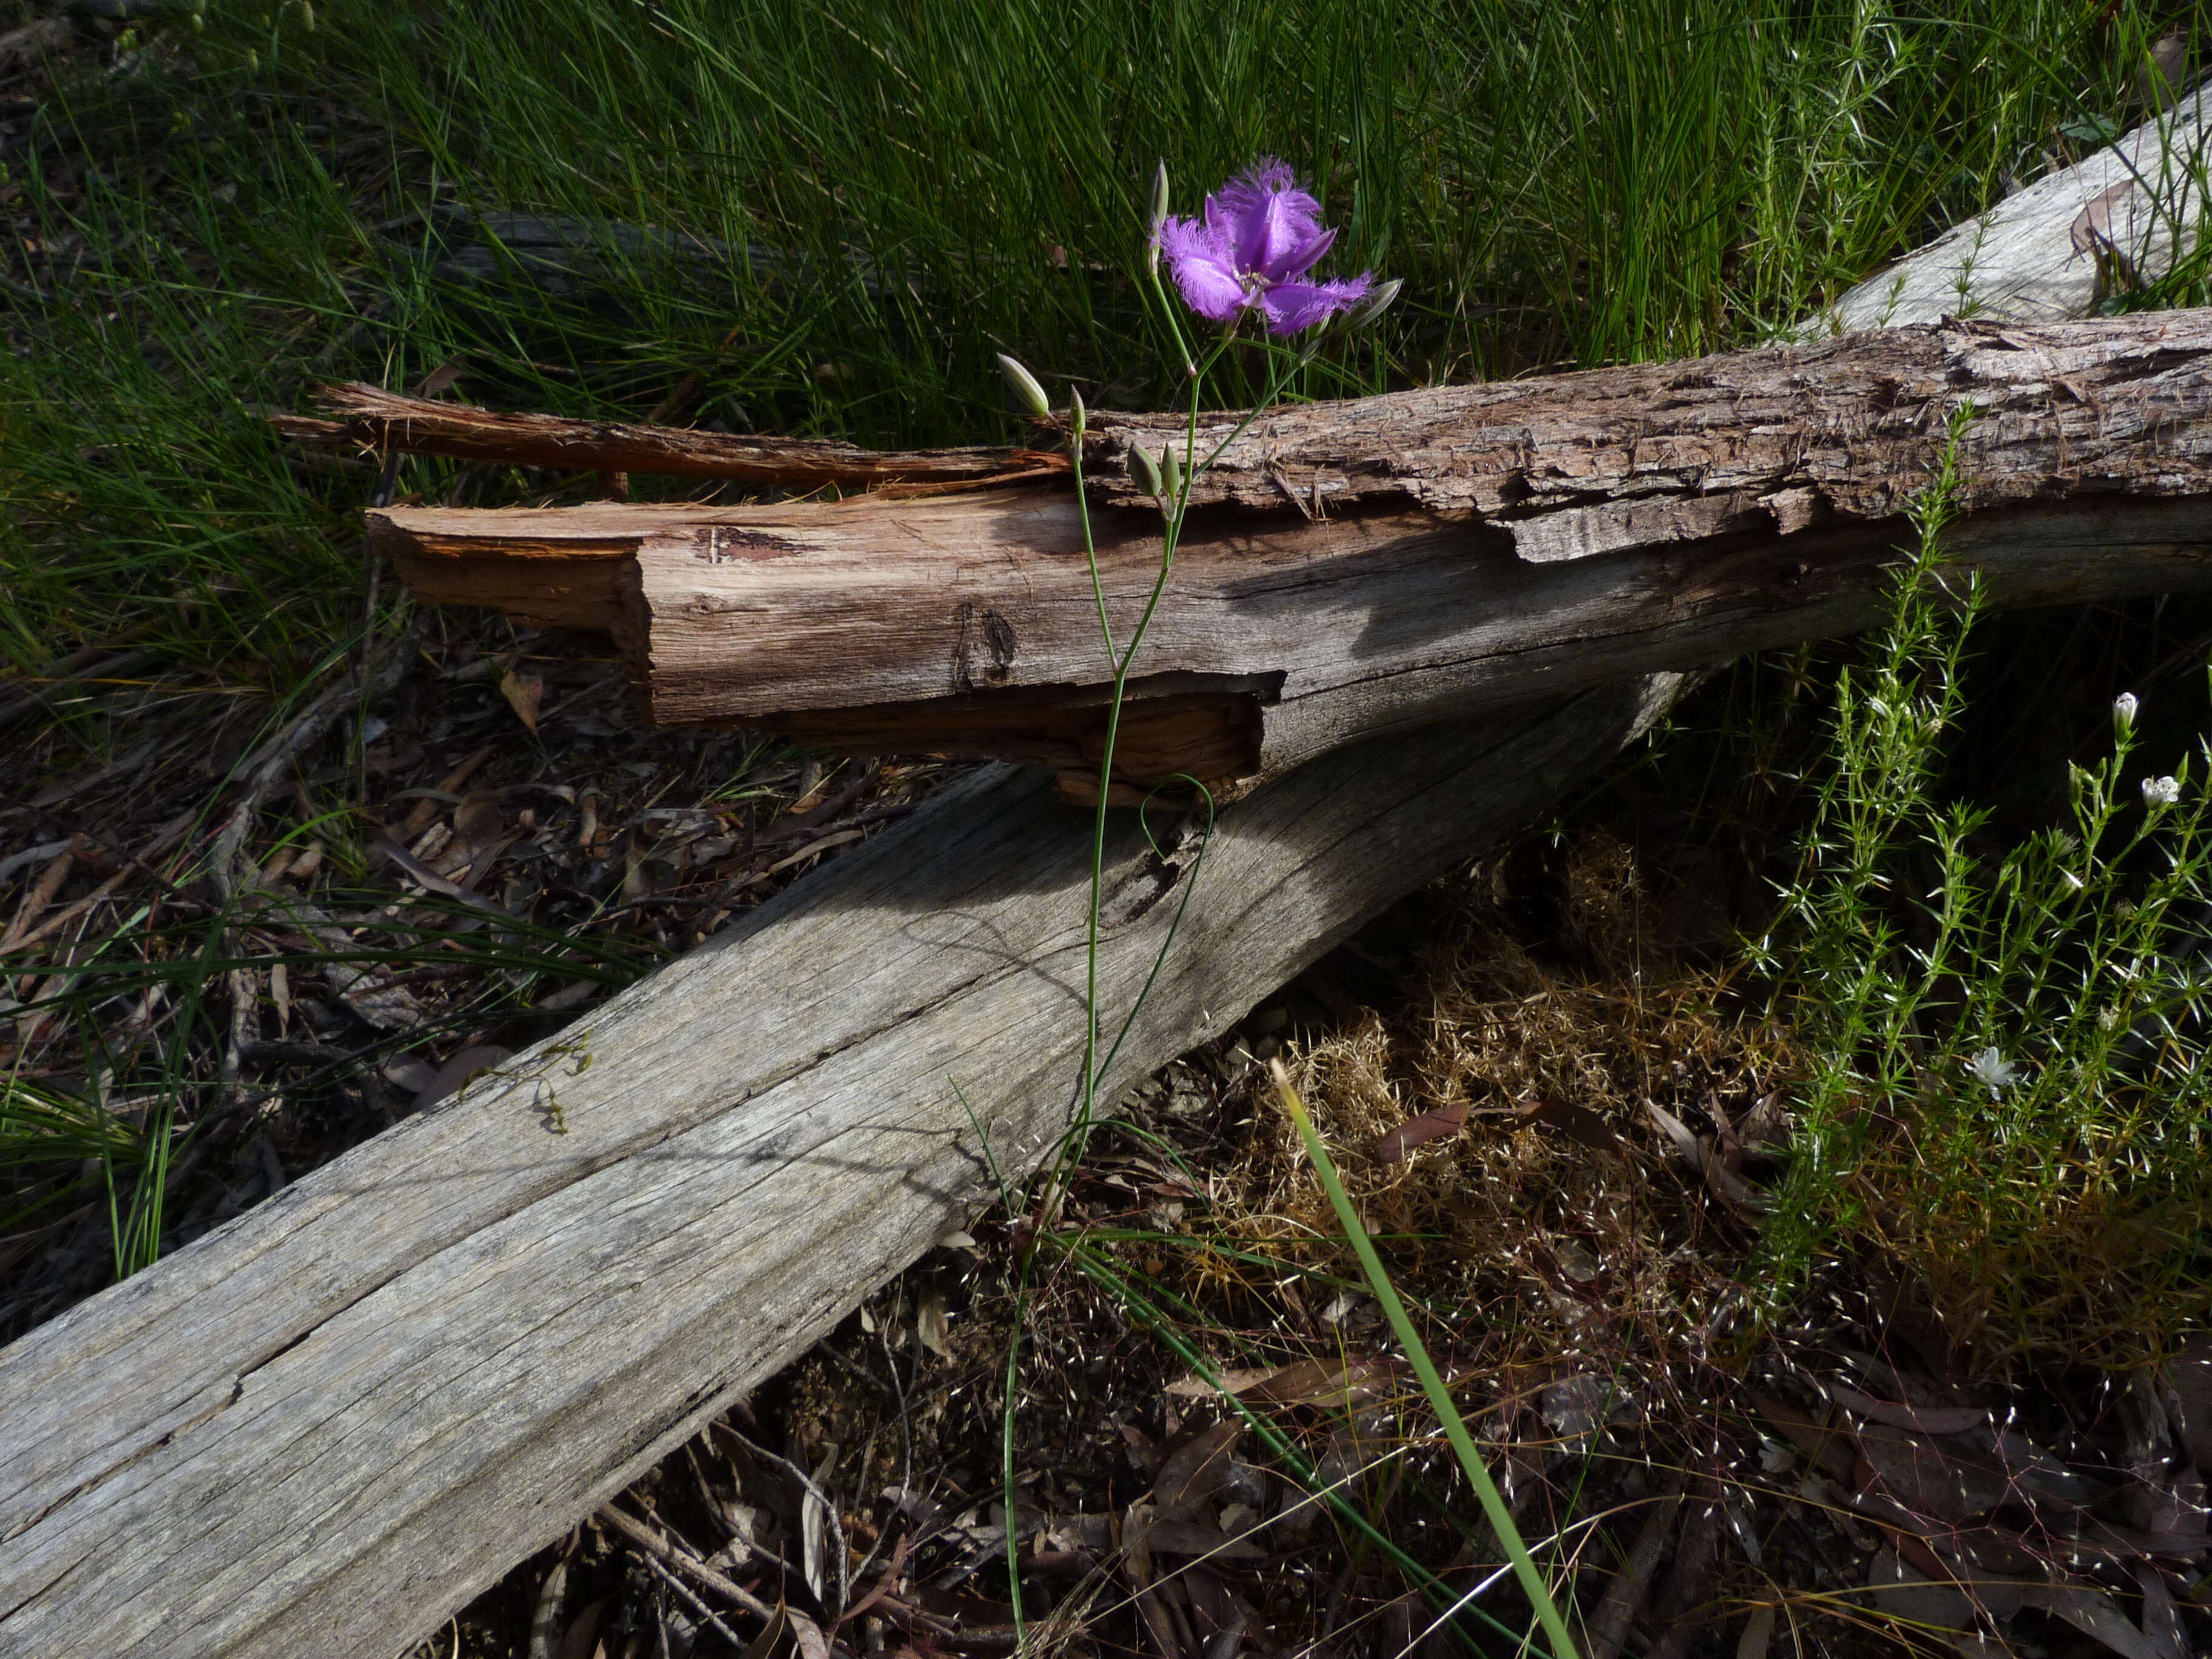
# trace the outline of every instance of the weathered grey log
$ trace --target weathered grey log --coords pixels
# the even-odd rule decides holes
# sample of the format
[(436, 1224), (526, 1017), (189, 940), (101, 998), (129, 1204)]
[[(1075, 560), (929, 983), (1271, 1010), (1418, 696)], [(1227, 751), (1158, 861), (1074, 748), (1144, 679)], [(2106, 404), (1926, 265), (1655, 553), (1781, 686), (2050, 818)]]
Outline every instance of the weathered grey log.
[[(1941, 323), (1662, 364), (1277, 409), (1231, 441), (1237, 416), (1202, 416), (1198, 447), (1218, 457), (1200, 480), (1169, 593), (1151, 625), (1117, 751), (1117, 773), (1134, 785), (1191, 774), (1225, 795), (1362, 736), (1540, 695), (1857, 629), (1877, 616), (1908, 499), (1928, 483), (1960, 410), (1958, 555), (1980, 566), (1999, 605), (2097, 600), (2212, 583), (2212, 309), (2061, 324)], [(1076, 503), (1065, 484), (926, 500), (757, 507), (385, 511), (370, 530), (418, 595), (608, 630), (624, 643), (660, 722), (740, 722), (860, 752), (950, 750), (1095, 771), (1110, 690)], [(1158, 512), (1123, 475), (1127, 449), (1183, 441), (1176, 417), (1098, 415), (1088, 447), (1107, 607), (1124, 640), (1145, 606), (1158, 562)]]
[[(1079, 1041), (1090, 828), (1036, 777), (989, 770), (444, 1106), (353, 1151), (218, 1231), (0, 1352), (0, 1650), (33, 1655), (386, 1655), (594, 1506), (811, 1341), (990, 1191), (981, 1127), (1003, 1170), (1028, 1170), (1066, 1124)], [(1224, 813), (1182, 933), (1115, 1068), (1120, 1085), (1220, 1030), (1375, 910), (1494, 840), (1605, 761), (1666, 701), (1664, 681), (1608, 689), (1493, 722), (1412, 734), (1320, 762)], [(1188, 866), (1161, 866), (1125, 821), (1112, 845), (1103, 979), (1109, 1015), (1126, 1009), (1164, 937)]]
[(2212, 137), (2212, 88), (2200, 88), (2154, 119), (2078, 164), (2035, 181), (1846, 293), (1818, 322), (1820, 331), (1842, 332), (1948, 315), (2004, 321), (2047, 321), (2087, 314), (2108, 295), (2166, 275), (2179, 252), (2192, 248), (2203, 208), (2203, 186)]

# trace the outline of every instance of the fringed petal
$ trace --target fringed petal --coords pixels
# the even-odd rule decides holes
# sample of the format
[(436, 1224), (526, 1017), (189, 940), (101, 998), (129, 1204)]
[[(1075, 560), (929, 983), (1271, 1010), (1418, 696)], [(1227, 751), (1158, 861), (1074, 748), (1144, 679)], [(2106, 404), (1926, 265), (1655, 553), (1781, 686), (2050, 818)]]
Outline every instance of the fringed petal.
[(1363, 273), (1356, 277), (1316, 283), (1299, 282), (1281, 283), (1268, 289), (1260, 301), (1268, 320), (1269, 332), (1279, 335), (1298, 333), (1356, 304), (1368, 295), (1373, 285), (1372, 273)]

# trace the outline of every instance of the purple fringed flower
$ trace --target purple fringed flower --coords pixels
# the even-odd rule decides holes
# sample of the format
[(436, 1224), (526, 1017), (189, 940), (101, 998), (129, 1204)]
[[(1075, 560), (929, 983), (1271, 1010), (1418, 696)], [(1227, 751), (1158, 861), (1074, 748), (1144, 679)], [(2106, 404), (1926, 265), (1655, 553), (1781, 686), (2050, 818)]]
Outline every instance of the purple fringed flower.
[(1373, 286), (1372, 272), (1344, 280), (1317, 282), (1302, 279), (1330, 248), (1336, 233), (1320, 225), (1318, 201), (1297, 187), (1290, 166), (1267, 157), (1206, 198), (1202, 219), (1163, 218), (1154, 237), (1185, 300), (1197, 313), (1216, 322), (1233, 322), (1243, 310), (1257, 307), (1265, 314), (1270, 333), (1295, 334), (1358, 303)]

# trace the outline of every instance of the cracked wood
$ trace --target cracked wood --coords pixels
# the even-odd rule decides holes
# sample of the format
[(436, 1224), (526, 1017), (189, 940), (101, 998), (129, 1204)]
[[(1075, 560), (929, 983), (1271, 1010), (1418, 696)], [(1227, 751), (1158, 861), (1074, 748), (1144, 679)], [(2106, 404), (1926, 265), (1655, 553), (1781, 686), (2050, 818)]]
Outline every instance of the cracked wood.
[[(1877, 615), (1906, 499), (1929, 480), (1953, 416), (1961, 410), (1965, 513), (1950, 538), (2003, 605), (2083, 602), (2212, 582), (2212, 310), (2051, 326), (1946, 323), (1654, 365), (1291, 408), (1265, 417), (1205, 476), (1170, 590), (1146, 640), (1118, 775), (1138, 786), (1188, 773), (1230, 794), (1362, 736), (1660, 668), (1680, 667), (1863, 627)], [(659, 721), (757, 725), (849, 752), (949, 750), (1082, 769), (1097, 764), (1109, 684), (1073, 498), (1064, 488), (1028, 486), (939, 499), (726, 508), (611, 506), (541, 510), (396, 509), (371, 515), (372, 537), (425, 599), (495, 605), (540, 622), (605, 629), (620, 639)], [(1123, 640), (1141, 612), (1156, 565), (1158, 510), (1131, 500), (1115, 459), (1131, 443), (1157, 441), (1169, 420), (1103, 416), (1090, 460), (1105, 474), (1097, 535), (1109, 613)]]

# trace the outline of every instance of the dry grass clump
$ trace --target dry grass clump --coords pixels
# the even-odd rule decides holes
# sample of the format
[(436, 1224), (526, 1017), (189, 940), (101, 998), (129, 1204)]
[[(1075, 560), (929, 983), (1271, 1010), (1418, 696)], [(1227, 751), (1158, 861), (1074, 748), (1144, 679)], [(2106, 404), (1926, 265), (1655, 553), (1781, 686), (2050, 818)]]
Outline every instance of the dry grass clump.
[[(1629, 849), (1603, 835), (1582, 843), (1564, 872), (1565, 951), (1550, 960), (1474, 905), (1431, 946), (1403, 1010), (1389, 1021), (1373, 1014), (1297, 1052), (1291, 1069), (1401, 1291), (1427, 1313), (1438, 1352), (1501, 1382), (1531, 1366), (1606, 1373), (1620, 1400), (1656, 1409), (1676, 1362), (1707, 1358), (1732, 1322), (1734, 1271), (1754, 1238), (1738, 1186), (1720, 1192), (1686, 1163), (1652, 1108), (1719, 1145), (1741, 1144), (1740, 1126), (1774, 1112), (1774, 1091), (1790, 1062), (1770, 1025), (1729, 1008), (1725, 982), (1644, 946), (1645, 897)], [(1265, 1105), (1239, 1166), (1217, 1184), (1216, 1222), (1259, 1249), (1356, 1281), (1347, 1250), (1287, 1120)]]

